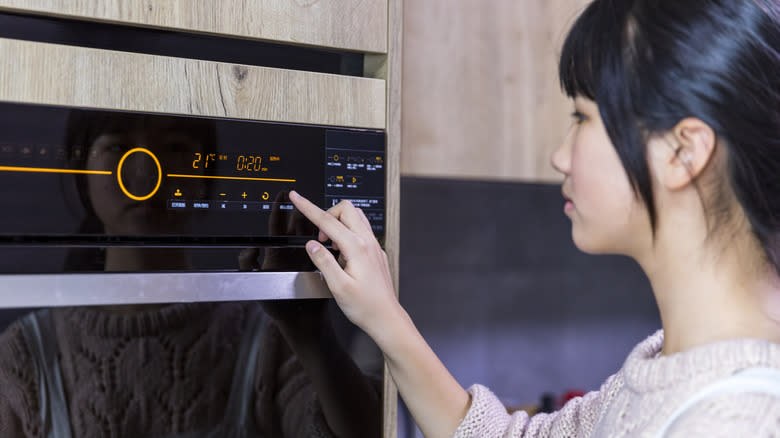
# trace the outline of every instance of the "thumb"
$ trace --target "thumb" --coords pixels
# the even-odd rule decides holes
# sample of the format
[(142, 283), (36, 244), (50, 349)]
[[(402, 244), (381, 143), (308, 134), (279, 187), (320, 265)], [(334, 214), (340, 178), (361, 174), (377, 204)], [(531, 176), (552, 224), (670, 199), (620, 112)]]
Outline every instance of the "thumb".
[(330, 290), (333, 292), (340, 289), (350, 278), (346, 272), (341, 267), (333, 254), (317, 241), (312, 240), (306, 243), (306, 250), (315, 266), (318, 268), (323, 275)]

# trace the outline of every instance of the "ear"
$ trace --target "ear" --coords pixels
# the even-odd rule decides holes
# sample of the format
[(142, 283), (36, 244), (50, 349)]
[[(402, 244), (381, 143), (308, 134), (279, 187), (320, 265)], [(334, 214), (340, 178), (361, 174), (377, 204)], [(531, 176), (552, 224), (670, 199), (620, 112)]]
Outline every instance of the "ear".
[(717, 140), (714, 132), (711, 127), (699, 119), (695, 118), (686, 118), (677, 124), (672, 131), (666, 138), (668, 144), (665, 151), (662, 155), (659, 169), (663, 184), (670, 190), (679, 190), (691, 184), (705, 169), (713, 157)]

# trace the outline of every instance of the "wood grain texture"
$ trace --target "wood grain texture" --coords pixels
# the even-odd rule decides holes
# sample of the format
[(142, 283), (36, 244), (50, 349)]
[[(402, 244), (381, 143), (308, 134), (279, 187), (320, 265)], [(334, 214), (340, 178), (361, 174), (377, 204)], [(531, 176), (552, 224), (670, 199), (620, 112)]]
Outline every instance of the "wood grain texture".
[(227, 35), (246, 38), (276, 41), (305, 45), (339, 48), (364, 52), (386, 53), (387, 44), (387, 0), (37, 0), (0, 0), (0, 9), (135, 25)]
[(7, 101), (162, 113), (183, 114), (325, 125), (384, 129), (386, 121), (385, 80), (363, 78), (147, 55), (5, 39), (0, 39), (0, 100)]
[[(403, 70), (402, 60), (403, 40), (403, 0), (388, 0), (389, 19), (388, 44), (389, 51), (385, 62), (374, 63), (383, 66), (376, 70), (387, 77), (387, 148), (386, 157), (387, 161), (386, 178), (386, 236), (385, 245), (396, 291), (399, 290), (400, 221), (400, 175), (401, 145), (402, 76)], [(385, 364), (383, 396), (383, 438), (397, 438), (397, 410), (398, 398), (397, 389)]]
[(438, 0), (420, 1), (408, 0), (405, 4), (404, 43), (403, 132), (402, 171), (403, 175), (454, 178), (548, 182), (561, 180), (561, 176), (550, 167), (550, 155), (564, 139), (571, 122), (572, 105), (560, 90), (557, 72), (557, 58), (567, 30), (589, 0), (492, 0), (488, 2), (465, 0)]

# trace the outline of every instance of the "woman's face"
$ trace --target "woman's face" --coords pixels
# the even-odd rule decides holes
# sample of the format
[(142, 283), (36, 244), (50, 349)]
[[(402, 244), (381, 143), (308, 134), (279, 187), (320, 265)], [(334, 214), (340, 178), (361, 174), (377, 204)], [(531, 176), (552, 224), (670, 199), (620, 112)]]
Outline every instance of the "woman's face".
[(575, 120), (564, 142), (552, 156), (552, 166), (564, 175), (563, 194), (568, 201), (563, 209), (572, 222), (572, 234), (575, 245), (584, 252), (595, 254), (618, 254), (633, 255), (639, 250), (646, 236), (651, 235), (647, 210), (634, 194), (627, 175), (605, 129), (596, 102), (578, 97), (575, 101)]
[[(185, 132), (166, 126), (153, 126), (135, 127), (113, 132), (107, 132), (98, 136), (89, 149), (87, 164), (87, 170), (112, 170), (112, 176), (89, 176), (87, 180), (89, 197), (95, 212), (109, 234), (142, 234), (165, 232), (182, 232), (185, 225), (183, 217), (167, 212), (166, 201), (174, 197), (173, 193), (178, 189), (186, 193), (193, 193), (202, 189), (195, 180), (175, 181), (163, 177), (161, 186), (154, 196), (144, 201), (134, 200), (124, 194), (118, 185), (116, 173), (117, 165), (123, 155), (134, 145), (145, 145), (163, 164), (162, 170), (165, 174), (165, 164), (178, 164), (177, 168), (181, 168), (182, 163), (189, 164), (194, 151), (200, 150), (200, 144)], [(143, 154), (137, 154), (134, 160), (128, 159), (122, 168), (127, 191), (139, 196), (143, 193), (149, 193), (154, 187), (154, 178), (158, 173), (153, 161)]]

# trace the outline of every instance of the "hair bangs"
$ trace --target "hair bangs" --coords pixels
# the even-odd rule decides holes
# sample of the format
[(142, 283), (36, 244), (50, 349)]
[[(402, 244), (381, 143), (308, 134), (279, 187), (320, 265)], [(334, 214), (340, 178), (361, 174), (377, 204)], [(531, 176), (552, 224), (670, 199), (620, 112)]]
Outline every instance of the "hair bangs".
[(580, 96), (596, 101), (605, 87), (609, 87), (613, 80), (608, 66), (623, 59), (622, 44), (625, 39), (625, 16), (631, 3), (611, 0), (596, 0), (590, 4), (577, 19), (570, 30), (563, 44), (559, 61), (559, 77), (561, 87), (568, 97), (573, 98)]

